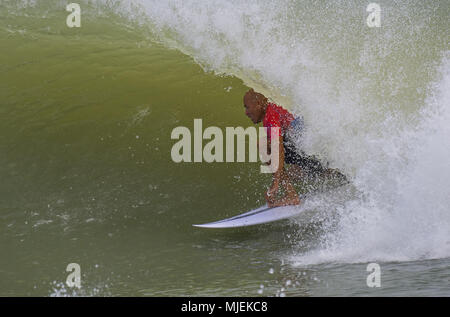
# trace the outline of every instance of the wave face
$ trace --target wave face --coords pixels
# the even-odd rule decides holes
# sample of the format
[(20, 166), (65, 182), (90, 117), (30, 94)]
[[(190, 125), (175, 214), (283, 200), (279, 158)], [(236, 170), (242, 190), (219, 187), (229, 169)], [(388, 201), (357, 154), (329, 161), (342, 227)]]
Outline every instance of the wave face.
[[(381, 1), (381, 27), (367, 27), (366, 3), (355, 1), (210, 0), (206, 1), (173, 0), (95, 1), (78, 1), (83, 9), (82, 28), (73, 31), (64, 25), (66, 1), (0, 1), (0, 45), (10, 48), (0, 53), (0, 92), (3, 96), (0, 114), (8, 118), (0, 126), (1, 217), (9, 224), (3, 235), (4, 245), (14, 245), (21, 234), (27, 243), (30, 223), (33, 233), (49, 237), (48, 253), (67, 247), (58, 241), (80, 235), (85, 243), (99, 232), (100, 249), (112, 251), (103, 260), (120, 253), (112, 249), (112, 238), (119, 247), (132, 236), (135, 257), (116, 258), (117, 270), (135, 264), (145, 271), (151, 258), (153, 268), (163, 279), (150, 294), (173, 287), (175, 294), (185, 294), (184, 281), (175, 273), (184, 271), (185, 257), (190, 259), (194, 277), (209, 270), (202, 259), (217, 251), (217, 261), (229, 274), (218, 272), (217, 290), (235, 271), (236, 252), (263, 249), (264, 243), (234, 242), (238, 247), (216, 246), (218, 239), (204, 243), (204, 237), (185, 229), (190, 223), (223, 218), (262, 204), (262, 193), (268, 183), (253, 165), (180, 166), (170, 161), (170, 131), (178, 125), (191, 126), (194, 118), (204, 118), (205, 125), (236, 126), (250, 124), (243, 115), (241, 100), (244, 90), (251, 87), (304, 118), (307, 130), (299, 146), (347, 174), (357, 190), (332, 196), (324, 194), (312, 201), (317, 226), (311, 242), (299, 231), (289, 236), (298, 247), (294, 255), (289, 251), (279, 256), (294, 266), (333, 262), (356, 263), (371, 261), (407, 261), (450, 258), (450, 54), (448, 25), (449, 1)], [(18, 248), (16, 265), (21, 265), (36, 248), (30, 241), (28, 247)], [(97, 250), (87, 248), (86, 261), (97, 256)], [(241, 267), (248, 268), (247, 253), (242, 253)], [(261, 268), (253, 272), (258, 280)], [(16, 272), (11, 263), (8, 270)]]

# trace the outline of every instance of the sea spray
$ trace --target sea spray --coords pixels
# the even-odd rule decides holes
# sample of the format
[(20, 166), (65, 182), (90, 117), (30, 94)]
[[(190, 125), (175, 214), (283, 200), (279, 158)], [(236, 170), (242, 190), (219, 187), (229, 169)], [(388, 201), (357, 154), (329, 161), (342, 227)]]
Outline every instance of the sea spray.
[[(363, 261), (371, 259), (400, 260), (449, 256), (449, 191), (448, 176), (450, 169), (445, 159), (450, 137), (448, 131), (448, 115), (426, 116), (431, 112), (448, 107), (448, 95), (435, 93), (447, 84), (448, 60), (442, 56), (449, 49), (445, 34), (431, 30), (445, 28), (445, 8), (441, 2), (425, 4), (418, 1), (410, 1), (400, 4), (381, 4), (381, 28), (370, 28), (365, 25), (367, 15), (364, 4), (354, 1), (314, 3), (286, 1), (210, 1), (206, 4), (194, 1), (179, 1), (155, 2), (141, 1), (158, 40), (186, 53), (208, 70), (212, 70), (219, 74), (234, 75), (294, 112), (304, 116), (308, 131), (301, 145), (307, 153), (315, 154), (332, 167), (342, 169), (352, 180), (360, 194), (347, 202), (345, 208), (335, 208), (338, 226), (321, 237), (321, 247), (306, 256), (299, 255), (300, 261)], [(442, 176), (433, 182), (435, 173)]]

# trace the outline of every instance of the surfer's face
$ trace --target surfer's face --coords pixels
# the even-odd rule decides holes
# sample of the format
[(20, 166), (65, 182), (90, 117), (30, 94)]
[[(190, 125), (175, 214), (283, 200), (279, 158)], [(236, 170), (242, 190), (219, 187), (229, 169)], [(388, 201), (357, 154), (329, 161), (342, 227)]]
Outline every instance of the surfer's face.
[(251, 119), (254, 124), (258, 123), (262, 120), (264, 116), (264, 112), (263, 107), (258, 101), (251, 93), (247, 93), (244, 97), (244, 102), (245, 112), (247, 116)]

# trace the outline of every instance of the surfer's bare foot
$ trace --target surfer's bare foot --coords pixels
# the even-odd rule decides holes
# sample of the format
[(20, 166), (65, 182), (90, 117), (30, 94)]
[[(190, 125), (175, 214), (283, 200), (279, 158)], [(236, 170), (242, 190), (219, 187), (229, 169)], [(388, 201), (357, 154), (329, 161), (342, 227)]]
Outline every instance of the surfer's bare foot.
[(301, 201), (298, 196), (294, 197), (285, 197), (279, 200), (273, 201), (268, 202), (268, 206), (271, 207), (276, 207), (292, 205), (298, 205), (302, 202)]

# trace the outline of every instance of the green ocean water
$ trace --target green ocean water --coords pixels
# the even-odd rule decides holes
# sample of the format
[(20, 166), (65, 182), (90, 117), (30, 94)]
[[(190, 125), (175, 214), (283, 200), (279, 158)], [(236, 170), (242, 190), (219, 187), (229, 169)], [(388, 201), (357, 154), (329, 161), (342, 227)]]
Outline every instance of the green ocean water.
[[(180, 125), (193, 129), (194, 118), (202, 118), (204, 126), (232, 127), (252, 125), (243, 111), (242, 96), (249, 87), (258, 86), (276, 100), (285, 101), (289, 108), (296, 110), (295, 88), (274, 77), (272, 82), (265, 80), (272, 67), (284, 71), (283, 65), (269, 65), (262, 56), (256, 67), (229, 56), (212, 59), (208, 47), (195, 46), (195, 38), (209, 41), (192, 31), (194, 40), (190, 43), (177, 27), (161, 26), (159, 21), (150, 21), (117, 9), (122, 2), (83, 1), (82, 28), (67, 28), (65, 2), (37, 1), (0, 1), (0, 296), (348, 296), (449, 296), (450, 271), (448, 181), (432, 182), (422, 178), (421, 187), (443, 194), (429, 199), (427, 231), (414, 232), (424, 209), (385, 199), (394, 207), (381, 206), (387, 210), (412, 210), (411, 217), (416, 222), (404, 226), (396, 213), (387, 225), (358, 204), (379, 196), (368, 188), (389, 187), (373, 177), (374, 187), (361, 176), (371, 171), (367, 153), (359, 146), (372, 137), (370, 119), (376, 122), (387, 112), (400, 110), (412, 100), (417, 103), (395, 114), (406, 122), (422, 122), (419, 110), (426, 108), (428, 90), (432, 81), (445, 86), (445, 52), (448, 47), (448, 21), (438, 19), (431, 23), (431, 37), (417, 34), (434, 45), (405, 61), (405, 86), (382, 83), (376, 108), (356, 108), (353, 119), (347, 117), (337, 129), (334, 136), (353, 136), (352, 143), (340, 143), (340, 151), (325, 129), (319, 131), (320, 142), (313, 138), (309, 145), (336, 167), (345, 171), (363, 194), (344, 198), (334, 205), (326, 197), (303, 219), (226, 231), (210, 231), (193, 228), (192, 224), (217, 220), (261, 206), (271, 175), (259, 174), (259, 163), (175, 163), (171, 158), (171, 131)], [(380, 263), (382, 270), (382, 288), (369, 288), (366, 284), (368, 262)], [(373, 237), (362, 243), (362, 249), (346, 253), (353, 246), (346, 237), (366, 226)], [(68, 263), (79, 263), (81, 270), (81, 289), (66, 286)], [(307, 106), (312, 100), (310, 95), (302, 95), (305, 116), (312, 124), (327, 108)], [(369, 72), (398, 83), (383, 63)], [(328, 67), (299, 62), (298, 67), (309, 75)], [(381, 228), (380, 236), (394, 227), (402, 231), (398, 238), (386, 235), (379, 239), (372, 228)], [(338, 113), (349, 113), (351, 109), (335, 107), (329, 114), (339, 122)], [(405, 241), (417, 234), (423, 240), (405, 246), (397, 241)], [(363, 72), (357, 76), (349, 75), (350, 87), (367, 74)], [(211, 33), (227, 43), (227, 38), (218, 29)], [(342, 94), (343, 105), (358, 101)], [(440, 164), (441, 151), (429, 154)], [(415, 185), (421, 172), (406, 179)], [(378, 59), (368, 55), (369, 64), (378, 65)], [(187, 15), (195, 8), (179, 7)], [(418, 40), (406, 42), (413, 47), (421, 45)], [(439, 172), (448, 175), (447, 163)], [(383, 246), (397, 245), (384, 253)], [(438, 4), (425, 12), (437, 12)], [(418, 70), (421, 60), (430, 62)], [(368, 131), (366, 136), (351, 131)], [(361, 100), (371, 99), (371, 94), (362, 96)], [(335, 218), (329, 214), (339, 214), (345, 219)], [(408, 196), (410, 192), (401, 192), (398, 197)], [(302, 6), (306, 13), (314, 8)], [(347, 59), (342, 65), (352, 65)]]

